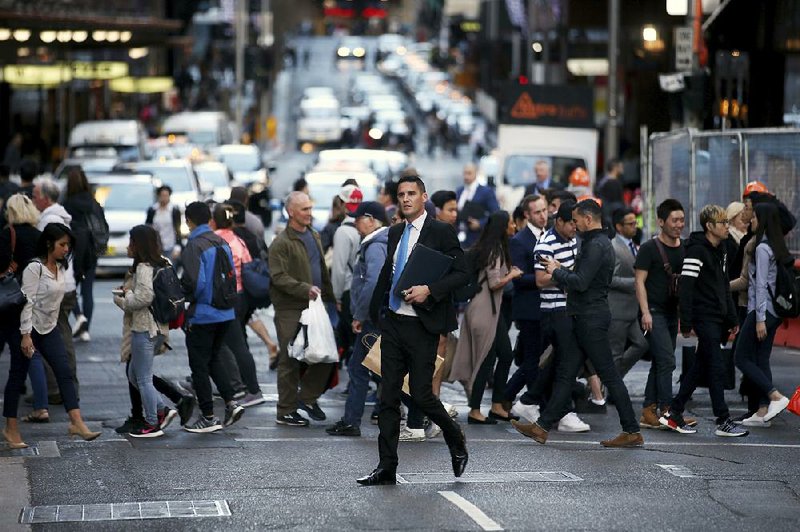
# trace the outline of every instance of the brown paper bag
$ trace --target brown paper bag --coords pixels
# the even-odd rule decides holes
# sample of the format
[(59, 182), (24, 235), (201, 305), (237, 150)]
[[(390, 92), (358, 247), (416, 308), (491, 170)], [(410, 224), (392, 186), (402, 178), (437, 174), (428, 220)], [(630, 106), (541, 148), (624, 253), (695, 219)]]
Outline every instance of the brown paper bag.
[[(361, 364), (374, 373), (379, 376), (381, 375), (381, 362), (380, 339), (379, 335), (375, 340), (367, 355)], [(445, 361), (445, 359), (437, 355), (434, 372), (434, 376), (441, 372)], [(407, 373), (404, 379), (402, 391), (408, 395), (410, 395), (409, 383), (409, 377)]]

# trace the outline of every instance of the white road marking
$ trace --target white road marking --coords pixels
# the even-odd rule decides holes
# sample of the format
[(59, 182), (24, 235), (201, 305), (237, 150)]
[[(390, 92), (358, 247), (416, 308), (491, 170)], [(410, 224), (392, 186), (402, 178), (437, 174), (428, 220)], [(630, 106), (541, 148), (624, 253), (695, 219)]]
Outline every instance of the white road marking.
[(485, 531), (500, 531), (504, 530), (499, 524), (487, 516), (482, 510), (456, 493), (451, 491), (439, 491), (438, 493), (455, 505), (474, 521)]
[(684, 466), (679, 465), (663, 464), (654, 464), (657, 466), (667, 471), (674, 476), (681, 478), (700, 478), (693, 473), (687, 468)]

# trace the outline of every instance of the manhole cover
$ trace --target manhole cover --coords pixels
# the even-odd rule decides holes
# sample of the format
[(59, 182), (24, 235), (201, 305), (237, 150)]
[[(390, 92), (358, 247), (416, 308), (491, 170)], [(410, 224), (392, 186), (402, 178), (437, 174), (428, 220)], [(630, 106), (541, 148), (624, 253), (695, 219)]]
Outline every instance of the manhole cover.
[(582, 478), (565, 471), (546, 471), (544, 472), (492, 472), (482, 473), (478, 472), (468, 473), (456, 480), (451, 473), (406, 473), (397, 475), (397, 483), (416, 484), (429, 484), (458, 482), (463, 483), (503, 483), (526, 482), (581, 482)]
[(19, 523), (28, 524), (63, 522), (78, 522), (124, 520), (136, 520), (170, 518), (190, 518), (231, 516), (227, 500), (201, 500), (199, 501), (154, 501), (127, 503), (38, 506), (23, 508)]

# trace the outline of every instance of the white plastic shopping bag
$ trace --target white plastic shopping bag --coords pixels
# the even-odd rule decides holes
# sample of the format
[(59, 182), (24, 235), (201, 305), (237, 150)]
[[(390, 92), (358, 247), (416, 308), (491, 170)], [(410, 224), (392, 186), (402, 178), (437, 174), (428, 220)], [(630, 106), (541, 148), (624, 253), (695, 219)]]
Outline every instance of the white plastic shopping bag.
[(339, 361), (338, 352), (331, 323), (320, 296), (310, 302), (309, 307), (302, 312), (296, 336), (289, 346), (289, 356), (307, 364), (330, 363), (335, 363)]

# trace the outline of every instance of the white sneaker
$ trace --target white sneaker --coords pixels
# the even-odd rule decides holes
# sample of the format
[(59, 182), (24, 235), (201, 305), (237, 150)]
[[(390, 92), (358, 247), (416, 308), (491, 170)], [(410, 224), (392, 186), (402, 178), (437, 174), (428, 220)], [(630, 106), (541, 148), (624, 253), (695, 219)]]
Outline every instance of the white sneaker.
[(400, 428), (399, 442), (423, 442), (426, 438), (426, 434), (424, 429), (409, 429), (406, 425)]
[(91, 341), (90, 334), (87, 332), (89, 331), (85, 331), (81, 333), (80, 334), (78, 338), (81, 342), (87, 343)]
[(771, 426), (771, 421), (764, 421), (765, 417), (759, 416), (755, 413), (749, 417), (744, 419), (741, 424), (745, 426), (752, 427), (758, 427), (767, 428)]
[(81, 330), (88, 321), (86, 317), (82, 314), (77, 317), (74, 326), (73, 324), (72, 331), (73, 337), (77, 337), (82, 331)]
[(768, 422), (782, 412), (789, 405), (789, 400), (786, 396), (781, 399), (776, 401), (770, 401), (769, 405), (768, 410), (763, 419), (763, 421)]
[(442, 433), (442, 429), (436, 424), (431, 421), (429, 425), (425, 430), (425, 437), (428, 439), (432, 439), (436, 437)]
[(587, 432), (591, 430), (591, 426), (582, 421), (575, 412), (570, 412), (559, 421), (558, 428), (558, 432), (571, 432), (575, 433), (580, 432)]
[(448, 414), (451, 418), (455, 418), (458, 416), (458, 412), (455, 406), (446, 402), (442, 401), (442, 405)]
[(540, 415), (540, 407), (537, 405), (526, 405), (518, 401), (512, 406), (510, 414), (526, 419), (529, 423), (536, 423)]

